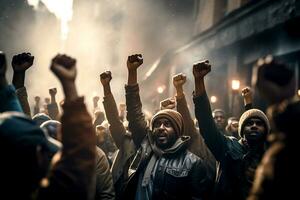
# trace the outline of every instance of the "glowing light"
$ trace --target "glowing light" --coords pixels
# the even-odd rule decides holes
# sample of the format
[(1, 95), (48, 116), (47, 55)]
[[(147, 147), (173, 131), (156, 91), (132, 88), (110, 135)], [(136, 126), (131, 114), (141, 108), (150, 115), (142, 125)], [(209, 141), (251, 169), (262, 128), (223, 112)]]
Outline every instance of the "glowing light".
[(233, 90), (239, 90), (240, 86), (240, 81), (238, 80), (232, 80), (232, 85), (231, 83), (232, 89)]
[(69, 30), (69, 28), (68, 23), (72, 20), (73, 10), (73, 0), (27, 0), (28, 4), (33, 6), (36, 8), (37, 8), (39, 1), (43, 2), (44, 4), (50, 12), (51, 12), (60, 20), (61, 24), (61, 39), (66, 41)]
[(300, 89), (298, 89), (298, 95), (300, 98)]
[(165, 85), (161, 85), (163, 86), (159, 86), (157, 89), (157, 91), (160, 95), (161, 94), (163, 93), (165, 89)]
[(38, 6), (39, 0), (27, 0), (28, 4), (32, 6), (36, 9)]
[(210, 100), (212, 104), (213, 103), (216, 103), (217, 101), (217, 97), (215, 96), (211, 96)]

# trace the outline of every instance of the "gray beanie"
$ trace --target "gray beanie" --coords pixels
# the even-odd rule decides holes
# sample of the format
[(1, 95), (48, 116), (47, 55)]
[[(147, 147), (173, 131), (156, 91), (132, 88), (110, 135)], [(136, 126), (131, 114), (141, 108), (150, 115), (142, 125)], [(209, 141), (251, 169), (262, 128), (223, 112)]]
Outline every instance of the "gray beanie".
[(240, 118), (239, 123), (238, 132), (240, 136), (240, 137), (244, 137), (243, 136), (242, 132), (244, 127), (244, 123), (245, 123), (247, 119), (252, 118), (258, 118), (262, 120), (265, 123), (267, 134), (270, 132), (270, 125), (269, 121), (267, 117), (261, 110), (257, 109), (251, 109), (246, 111), (245, 111)]

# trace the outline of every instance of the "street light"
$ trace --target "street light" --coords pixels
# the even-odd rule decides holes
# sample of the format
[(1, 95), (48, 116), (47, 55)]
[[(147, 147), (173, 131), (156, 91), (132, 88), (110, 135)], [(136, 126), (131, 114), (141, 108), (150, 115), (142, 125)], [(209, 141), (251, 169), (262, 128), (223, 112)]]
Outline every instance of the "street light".
[(235, 97), (238, 93), (240, 86), (240, 81), (235, 79), (233, 79), (231, 83), (232, 93), (231, 108), (231, 112), (234, 117), (234, 106), (235, 102), (233, 101), (235, 101)]
[(217, 97), (215, 96), (211, 96), (210, 100), (212, 104), (213, 103), (216, 103), (217, 101)]
[(232, 84), (231, 84), (233, 92), (234, 91), (238, 91), (240, 87), (240, 81), (238, 80), (232, 80)]
[(161, 94), (163, 93), (166, 87), (165, 85), (162, 85), (158, 87), (157, 90), (158, 93)]
[(298, 95), (300, 98), (300, 89), (298, 89)]

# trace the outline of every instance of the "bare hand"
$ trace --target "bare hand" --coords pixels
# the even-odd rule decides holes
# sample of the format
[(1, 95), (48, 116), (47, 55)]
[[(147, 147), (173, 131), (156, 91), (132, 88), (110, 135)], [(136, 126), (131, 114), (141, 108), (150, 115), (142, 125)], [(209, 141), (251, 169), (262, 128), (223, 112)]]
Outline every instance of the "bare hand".
[(143, 64), (143, 59), (141, 54), (137, 54), (129, 56), (128, 57), (127, 62), (127, 66), (128, 70), (136, 70), (139, 66)]
[(160, 102), (160, 104), (161, 110), (166, 109), (174, 109), (176, 105), (175, 100), (174, 98), (170, 98), (166, 99)]
[(94, 95), (93, 100), (94, 105), (98, 105), (97, 104), (100, 99), (99, 96), (95, 96)]
[(175, 88), (180, 87), (182, 87), (186, 82), (186, 75), (181, 73), (179, 74), (178, 74), (174, 76), (173, 77), (173, 84)]
[(40, 97), (39, 96), (35, 96), (34, 101), (35, 99), (36, 104), (39, 104), (40, 100)]
[(45, 99), (45, 103), (48, 104), (50, 104), (50, 98), (46, 97)]
[(102, 85), (105, 86), (103, 85), (108, 85), (112, 79), (112, 75), (110, 71), (106, 71), (100, 74), (100, 80)]
[(251, 87), (246, 87), (242, 89), (242, 96), (245, 97), (249, 97), (250, 96), (251, 97), (252, 96), (252, 92), (250, 88)]
[(211, 66), (208, 60), (204, 60), (206, 61), (202, 61), (197, 63), (193, 65), (193, 74), (195, 78), (205, 78), (203, 77), (211, 71)]
[(75, 81), (76, 76), (77, 72), (76, 67), (76, 59), (73, 59), (73, 58), (66, 55), (63, 55), (59, 54), (53, 58), (51, 64), (50, 68), (53, 73), (61, 80), (59, 81)]
[(34, 57), (29, 53), (22, 53), (20, 54), (14, 55), (11, 63), (14, 71), (17, 72), (24, 72), (33, 65)]
[(51, 88), (50, 90), (49, 88), (49, 93), (51, 96), (55, 96), (57, 93), (57, 89), (55, 88)]
[(7, 68), (6, 65), (7, 67), (6, 61), (6, 57), (4, 53), (0, 51), (0, 75), (1, 77), (5, 77), (6, 69)]

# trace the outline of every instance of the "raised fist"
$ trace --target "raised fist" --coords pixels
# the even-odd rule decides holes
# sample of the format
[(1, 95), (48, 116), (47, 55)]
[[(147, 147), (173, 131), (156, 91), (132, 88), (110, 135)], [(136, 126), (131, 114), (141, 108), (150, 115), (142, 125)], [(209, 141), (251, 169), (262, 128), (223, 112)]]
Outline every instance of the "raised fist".
[(129, 56), (128, 57), (127, 62), (127, 66), (128, 70), (136, 70), (139, 66), (143, 64), (143, 59), (141, 54), (137, 54)]
[(242, 89), (242, 95), (243, 97), (247, 97), (252, 96), (252, 92), (250, 88), (251, 87), (246, 87)]
[(106, 71), (100, 74), (100, 80), (103, 86), (104, 85), (108, 85), (110, 82), (112, 78), (112, 75), (110, 71)]
[(23, 72), (25, 71), (33, 65), (34, 57), (29, 53), (23, 53), (15, 55), (14, 55), (11, 63), (14, 71), (17, 72)]
[(205, 78), (203, 77), (211, 71), (211, 66), (208, 60), (204, 60), (194, 64), (193, 67), (193, 74), (195, 78)]
[(186, 80), (186, 75), (185, 75), (181, 73), (179, 74), (178, 74), (174, 76), (173, 77), (173, 84), (175, 88), (180, 87), (178, 86), (183, 86), (185, 84)]
[(100, 99), (99, 96), (95, 96), (94, 95), (93, 100), (94, 105), (98, 105), (97, 104)]
[(160, 102), (160, 106), (161, 110), (166, 109), (174, 109), (176, 105), (175, 100), (174, 98), (170, 98), (166, 99)]
[(51, 64), (50, 68), (53, 73), (61, 80), (59, 81), (75, 81), (76, 75), (77, 74), (76, 67), (76, 59), (73, 59), (73, 58), (63, 54), (64, 55), (59, 54), (53, 58)]
[(49, 89), (49, 93), (51, 96), (55, 96), (57, 93), (57, 89), (55, 88), (51, 88)]
[(34, 101), (35, 99), (36, 104), (39, 104), (40, 100), (40, 97), (39, 96), (35, 96)]

